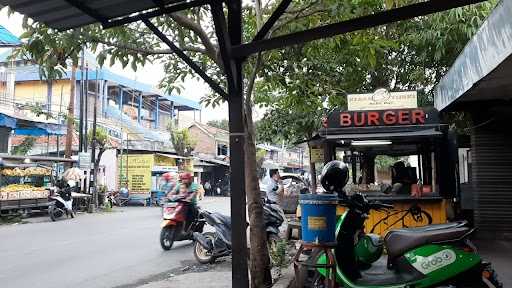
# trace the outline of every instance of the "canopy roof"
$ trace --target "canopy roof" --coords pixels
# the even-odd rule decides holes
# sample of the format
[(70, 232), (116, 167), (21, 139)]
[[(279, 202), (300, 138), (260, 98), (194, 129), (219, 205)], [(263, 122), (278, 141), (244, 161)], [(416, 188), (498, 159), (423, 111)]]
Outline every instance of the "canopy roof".
[[(37, 21), (42, 22), (55, 29), (64, 30), (83, 26), (97, 22), (108, 22), (111, 20), (139, 12), (157, 9), (160, 5), (164, 6), (170, 4), (175, 6), (192, 2), (199, 2), (202, 4), (207, 1), (195, 1), (161, 0), (156, 1), (148, 0), (85, 0), (40, 0), (36, 1), (30, 0), (1, 0), (0, 4), (9, 5), (13, 10), (26, 15)], [(189, 4), (187, 6), (194, 7)]]
[(4, 27), (1, 24), (0, 27), (0, 47), (12, 47), (17, 46), (21, 44), (21, 41), (9, 31)]
[(512, 71), (512, 20), (512, 0), (502, 0), (495, 8), (491, 14), (468, 43), (451, 68), (435, 88), (435, 107), (440, 110), (453, 108), (460, 103), (474, 101), (511, 99), (512, 89), (510, 78)]

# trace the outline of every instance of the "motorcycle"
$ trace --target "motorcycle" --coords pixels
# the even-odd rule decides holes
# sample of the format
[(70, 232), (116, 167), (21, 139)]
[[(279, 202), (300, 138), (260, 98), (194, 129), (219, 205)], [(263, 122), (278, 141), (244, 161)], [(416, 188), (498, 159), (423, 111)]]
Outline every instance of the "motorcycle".
[(171, 249), (175, 241), (190, 240), (194, 240), (193, 233), (196, 232), (203, 233), (203, 228), (206, 222), (202, 217), (201, 211), (198, 206), (197, 208), (199, 212), (195, 214), (192, 220), (187, 220), (188, 209), (191, 209), (191, 203), (184, 201), (184, 197), (175, 197), (167, 200), (170, 202), (163, 203), (162, 214), (163, 220), (161, 224), (160, 242), (162, 249), (167, 251)]
[[(202, 264), (213, 263), (219, 258), (231, 255), (231, 221), (230, 217), (219, 213), (205, 211), (201, 211), (200, 213), (207, 223), (215, 229), (215, 232), (203, 232), (205, 233), (194, 232), (193, 235), (195, 241), (194, 246), (194, 255), (197, 261)], [(276, 204), (265, 203), (263, 207), (264, 209), (264, 220), (266, 229), (268, 245), (270, 250), (277, 249), (277, 243), (279, 240), (279, 228), (285, 220), (284, 211)]]
[[(382, 240), (378, 235), (364, 234), (364, 224), (371, 210), (384, 211), (394, 206), (375, 202), (369, 202), (363, 194), (355, 194), (350, 197), (344, 196), (339, 202), (349, 209), (338, 219), (337, 228), (337, 245), (334, 252), (337, 264), (336, 283), (341, 287), (362, 288), (381, 287), (396, 288), (419, 287), (489, 287), (498, 288), (503, 287), (490, 263), (484, 262), (478, 254), (475, 247), (467, 237), (474, 231), (466, 226), (468, 222), (458, 222), (443, 224), (437, 224), (414, 228), (403, 228), (390, 231)], [(324, 268), (317, 268), (308, 278), (307, 287), (326, 287), (326, 279), (329, 272)], [(325, 253), (315, 250), (310, 259), (311, 263), (324, 264), (328, 261)], [(381, 255), (385, 246), (387, 257)]]
[(53, 193), (48, 197), (51, 202), (48, 208), (48, 212), (51, 220), (54, 221), (61, 217), (65, 214), (68, 217), (74, 218), (75, 215), (72, 206), (73, 201), (72, 196), (72, 191), (76, 186), (76, 181), (70, 180), (66, 182), (66, 184), (60, 186), (65, 186), (57, 188), (52, 191)]

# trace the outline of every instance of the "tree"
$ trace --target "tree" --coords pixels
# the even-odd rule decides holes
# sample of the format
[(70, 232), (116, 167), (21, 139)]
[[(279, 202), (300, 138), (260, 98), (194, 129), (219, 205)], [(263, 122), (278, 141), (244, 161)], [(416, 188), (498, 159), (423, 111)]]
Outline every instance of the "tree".
[(27, 155), (27, 154), (33, 147), (36, 141), (36, 138), (32, 136), (26, 136), (20, 144), (11, 148), (11, 154), (16, 155)]
[(170, 133), (170, 140), (178, 156), (189, 157), (192, 153), (195, 148), (197, 141), (190, 135), (189, 130), (185, 128), (183, 129), (179, 129), (175, 127), (171, 124), (169, 124), (168, 129)]
[(229, 122), (227, 119), (223, 119), (221, 120), (211, 120), (207, 122), (207, 125), (221, 129), (228, 131), (229, 131)]
[(93, 164), (94, 165), (93, 176), (95, 183), (97, 183), (97, 179), (99, 167), (103, 153), (107, 150), (111, 148), (108, 134), (107, 130), (101, 127), (97, 127), (96, 130), (95, 137), (93, 137), (93, 130), (89, 130), (87, 137), (90, 144), (94, 139), (96, 142), (96, 147), (98, 150), (96, 157), (93, 159), (95, 160)]
[[(302, 142), (312, 137), (320, 129), (321, 118), (332, 108), (341, 108), (345, 106), (346, 94), (370, 92), (382, 87), (392, 90), (419, 90), (419, 106), (432, 105), (433, 99), (432, 88), (447, 70), (469, 39), (477, 30), (496, 2), (492, 2), (453, 10), (369, 30), (311, 43), (272, 53), (272, 61), (267, 61), (256, 90), (256, 103), (267, 107), (267, 111), (258, 125), (259, 141), (275, 142), (284, 140), (290, 143)], [(339, 17), (344, 18), (354, 18), (359, 12), (355, 2), (347, 2)], [(320, 13), (316, 17), (298, 20), (295, 25), (311, 26), (313, 21), (323, 21)], [(374, 11), (382, 8), (382, 1), (368, 1), (364, 7)], [(311, 163), (311, 174), (315, 175), (315, 165)], [(452, 117), (458, 120), (462, 117)], [(311, 186), (316, 187), (314, 181)]]

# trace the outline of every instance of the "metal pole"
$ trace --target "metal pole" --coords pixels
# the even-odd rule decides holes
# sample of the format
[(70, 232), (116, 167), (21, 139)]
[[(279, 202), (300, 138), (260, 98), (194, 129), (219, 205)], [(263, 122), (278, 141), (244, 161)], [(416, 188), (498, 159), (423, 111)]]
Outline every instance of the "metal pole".
[(91, 177), (91, 181), (90, 188), (92, 183), (94, 186), (93, 195), (94, 205), (96, 209), (98, 207), (98, 203), (97, 180), (97, 172), (96, 172), (98, 168), (96, 164), (96, 151), (97, 139), (96, 135), (97, 123), (97, 100), (99, 96), (100, 87), (98, 79), (98, 69), (96, 66), (96, 91), (94, 101), (93, 114), (92, 141), (92, 145), (91, 158), (93, 165), (93, 177)]
[(79, 118), (79, 152), (82, 152), (83, 150), (83, 120), (84, 115), (83, 110), (83, 100), (84, 76), (83, 69), (85, 64), (84, 63), (84, 49), (86, 48), (82, 48), (82, 52), (80, 71), (80, 84), (79, 105), (79, 109), (80, 113)]
[(85, 78), (84, 87), (85, 103), (84, 107), (85, 111), (84, 116), (85, 117), (84, 122), (84, 151), (87, 152), (88, 150), (88, 98), (89, 92), (88, 87), (89, 76), (88, 65), (86, 62)]
[[(246, 229), (246, 203), (245, 180), (245, 155), (244, 150), (246, 130), (245, 129), (243, 113), (243, 89), (242, 60), (238, 59), (229, 59), (234, 62), (233, 75), (234, 81), (233, 85), (228, 85), (228, 98), (230, 141), (230, 163), (231, 175), (230, 179), (231, 201), (231, 215), (233, 231), (232, 244), (232, 286), (239, 288), (249, 287), (248, 264)], [(228, 26), (231, 45), (239, 45), (242, 40), (242, 5), (241, 0), (228, 1)]]

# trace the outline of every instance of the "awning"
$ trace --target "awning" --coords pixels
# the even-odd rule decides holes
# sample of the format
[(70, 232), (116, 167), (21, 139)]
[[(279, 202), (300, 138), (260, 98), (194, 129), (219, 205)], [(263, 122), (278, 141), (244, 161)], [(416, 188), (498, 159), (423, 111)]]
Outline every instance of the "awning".
[(431, 129), (420, 130), (416, 131), (402, 132), (395, 132), (373, 133), (358, 133), (346, 134), (342, 133), (336, 134), (329, 134), (325, 135), (326, 140), (327, 139), (363, 140), (386, 139), (406, 138), (415, 137), (427, 137), (440, 136), (443, 134), (436, 129), (431, 128)]
[(67, 128), (65, 125), (59, 124), (45, 123), (28, 121), (22, 120), (24, 121), (19, 121), (14, 130), (14, 134), (19, 135), (28, 136), (32, 136), (39, 137), (37, 136), (57, 135), (61, 136), (67, 134)]
[(12, 129), (16, 128), (16, 124), (17, 122), (16, 118), (11, 117), (2, 113), (0, 113), (0, 126), (5, 127), (11, 128)]
[(447, 73), (435, 88), (435, 106), (439, 111), (460, 102), (483, 100), (495, 100), (510, 99), (512, 94), (512, 83), (509, 78), (512, 71), (512, 20), (512, 0), (505, 0), (499, 2), (491, 14), (468, 43)]
[(21, 45), (21, 41), (9, 31), (4, 27), (0, 24), (0, 47), (2, 48), (9, 47), (13, 47)]

